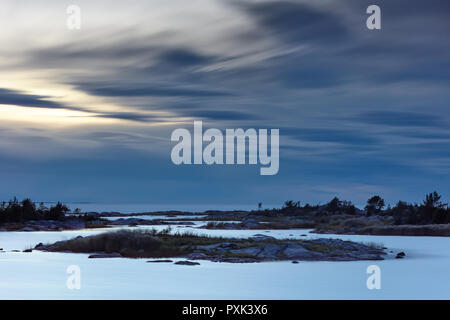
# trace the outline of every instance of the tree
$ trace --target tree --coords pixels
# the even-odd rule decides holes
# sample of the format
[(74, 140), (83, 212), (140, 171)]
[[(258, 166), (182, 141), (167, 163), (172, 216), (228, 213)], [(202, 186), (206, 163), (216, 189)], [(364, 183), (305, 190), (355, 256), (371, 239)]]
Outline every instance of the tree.
[(327, 204), (326, 208), (328, 212), (334, 213), (339, 212), (342, 206), (342, 202), (336, 197), (335, 197)]
[(292, 200), (289, 200), (285, 202), (283, 207), (281, 210), (284, 214), (291, 215), (293, 214), (296, 215), (300, 212), (300, 202), (298, 201), (296, 202)]
[(70, 211), (68, 207), (59, 202), (56, 205), (51, 207), (48, 213), (48, 219), (53, 220), (60, 220), (64, 218), (65, 213), (69, 212)]
[(383, 208), (385, 205), (385, 201), (380, 196), (376, 195), (367, 200), (367, 204), (365, 207), (365, 208), (367, 215), (372, 215), (380, 213)]
[(435, 223), (439, 224), (440, 223), (444, 223), (448, 220), (447, 215), (448, 210), (443, 208), (448, 204), (445, 204), (440, 201), (441, 197), (435, 190), (434, 192), (427, 194), (422, 206), (420, 207), (419, 216), (420, 223), (424, 224)]
[(284, 208), (299, 208), (300, 206), (300, 201), (295, 202), (292, 200), (287, 200), (289, 201), (285, 201), (284, 206)]
[(68, 207), (59, 202), (54, 206), (49, 209), (45, 207), (42, 202), (37, 209), (34, 202), (27, 198), (19, 202), (15, 196), (14, 199), (9, 201), (8, 203), (4, 202), (0, 203), (0, 224), (4, 223), (17, 222), (23, 222), (31, 220), (61, 220), (65, 219), (65, 214), (69, 211)]
[(441, 197), (435, 190), (433, 193), (430, 193), (426, 195), (426, 199), (423, 202), (423, 203), (425, 207), (436, 208), (443, 208), (447, 205), (445, 204), (444, 204), (440, 201)]

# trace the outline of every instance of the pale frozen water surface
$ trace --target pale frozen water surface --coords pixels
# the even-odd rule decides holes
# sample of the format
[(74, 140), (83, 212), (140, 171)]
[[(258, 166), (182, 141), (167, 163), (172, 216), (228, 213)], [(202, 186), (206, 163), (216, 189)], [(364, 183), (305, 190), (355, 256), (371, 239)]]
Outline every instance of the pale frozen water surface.
[(166, 220), (187, 219), (203, 218), (206, 215), (192, 215), (188, 216), (184, 215), (176, 215), (172, 216), (162, 215), (147, 215), (131, 216), (123, 215), (125, 216), (104, 217), (103, 218), (110, 221), (115, 221), (115, 220), (132, 218), (148, 220), (162, 219)]
[[(450, 299), (450, 238), (440, 237), (361, 236), (343, 235), (322, 235), (310, 234), (308, 230), (272, 230), (268, 232), (249, 230), (202, 230), (186, 227), (180, 227), (173, 230), (188, 230), (200, 233), (230, 237), (248, 237), (259, 232), (279, 238), (313, 238), (326, 237), (357, 241), (381, 243), (395, 252), (404, 251), (407, 255), (405, 259), (394, 259), (391, 253), (382, 261), (334, 262), (302, 262), (295, 264), (288, 262), (272, 262), (245, 264), (218, 263), (202, 261), (200, 266), (185, 266), (166, 263), (146, 263), (147, 259), (89, 259), (87, 254), (31, 252), (33, 253), (10, 252), (10, 250), (34, 247), (38, 242), (48, 243), (81, 235), (85, 236), (107, 230), (91, 230), (56, 232), (0, 232), (0, 247), (9, 252), (0, 252), (0, 299)], [(366, 267), (376, 263), (381, 269), (381, 290), (369, 290), (366, 286)], [(81, 269), (81, 290), (69, 290), (66, 286), (67, 275), (66, 270), (69, 265), (78, 265)]]

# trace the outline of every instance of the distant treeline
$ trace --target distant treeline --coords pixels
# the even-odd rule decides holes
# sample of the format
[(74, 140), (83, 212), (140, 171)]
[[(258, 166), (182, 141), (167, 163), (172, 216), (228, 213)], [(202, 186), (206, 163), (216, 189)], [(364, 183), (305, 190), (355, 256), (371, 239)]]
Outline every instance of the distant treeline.
[[(419, 225), (428, 224), (445, 224), (450, 223), (450, 210), (447, 204), (440, 202), (441, 196), (437, 192), (433, 192), (426, 195), (425, 200), (420, 204), (413, 204), (400, 201), (393, 207), (389, 206), (386, 207), (384, 199), (377, 195), (373, 196), (368, 200), (364, 210), (357, 209), (350, 201), (341, 200), (335, 196), (331, 201), (324, 205), (311, 205), (309, 204), (301, 205), (300, 201), (294, 201), (290, 200), (285, 202), (283, 208), (278, 208), (261, 210), (262, 203), (258, 204), (259, 210), (252, 213), (256, 214), (286, 216), (299, 216), (306, 215), (323, 216), (340, 215), (344, 214), (349, 215), (368, 216), (390, 216), (394, 218), (394, 224), (398, 225), (405, 224)], [(11, 222), (23, 222), (31, 220), (64, 220), (66, 213), (70, 211), (67, 206), (59, 202), (55, 205), (48, 208), (42, 202), (38, 206), (28, 198), (20, 202), (15, 198), (8, 202), (4, 202), (0, 204), (0, 223)], [(87, 220), (95, 218), (85, 214), (83, 218)], [(78, 208), (75, 213), (80, 213)]]
[(20, 202), (15, 198), (7, 202), (2, 202), (0, 205), (0, 223), (9, 222), (22, 222), (32, 220), (65, 220), (65, 213), (70, 211), (68, 207), (59, 202), (55, 205), (48, 208), (42, 203), (38, 206), (28, 198)]
[(341, 200), (336, 197), (324, 205), (312, 205), (306, 204), (302, 206), (299, 201), (286, 201), (284, 205), (281, 209), (269, 209), (262, 211), (267, 214), (276, 214), (294, 216), (309, 215), (324, 216), (342, 214), (352, 215), (379, 216), (393, 216), (395, 225), (406, 224), (418, 225), (423, 224), (445, 224), (450, 223), (450, 210), (447, 204), (440, 202), (441, 196), (437, 192), (433, 192), (426, 195), (425, 200), (420, 204), (413, 204), (400, 201), (393, 207), (389, 205), (386, 207), (384, 199), (377, 195), (373, 196), (368, 200), (364, 210), (357, 209), (350, 201)]

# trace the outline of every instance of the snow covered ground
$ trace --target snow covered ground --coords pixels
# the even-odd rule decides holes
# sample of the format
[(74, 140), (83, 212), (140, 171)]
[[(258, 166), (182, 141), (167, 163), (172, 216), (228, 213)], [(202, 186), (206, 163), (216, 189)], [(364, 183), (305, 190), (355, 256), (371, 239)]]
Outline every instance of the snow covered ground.
[[(326, 237), (365, 242), (381, 243), (395, 252), (388, 255), (384, 261), (334, 262), (302, 262), (295, 264), (288, 262), (270, 262), (247, 264), (216, 263), (201, 260), (199, 266), (186, 266), (167, 263), (146, 263), (147, 259), (91, 259), (85, 254), (34, 252), (30, 253), (10, 252), (16, 249), (20, 250), (32, 247), (40, 242), (45, 243), (107, 231), (103, 230), (66, 231), (62, 232), (0, 232), (0, 246), (5, 252), (0, 253), (0, 299), (450, 299), (450, 238), (438, 237), (364, 236), (340, 235), (322, 235), (310, 234), (308, 230), (272, 230), (268, 232), (249, 230), (202, 230), (182, 226), (174, 231), (188, 230), (204, 234), (239, 237), (247, 237), (259, 232), (279, 238), (311, 238)], [(370, 290), (366, 288), (367, 267), (374, 264), (381, 268), (381, 290)], [(69, 265), (78, 265), (81, 270), (81, 290), (71, 290), (66, 287), (68, 275), (66, 271)], [(403, 250), (407, 255), (405, 259), (394, 259), (393, 254)]]

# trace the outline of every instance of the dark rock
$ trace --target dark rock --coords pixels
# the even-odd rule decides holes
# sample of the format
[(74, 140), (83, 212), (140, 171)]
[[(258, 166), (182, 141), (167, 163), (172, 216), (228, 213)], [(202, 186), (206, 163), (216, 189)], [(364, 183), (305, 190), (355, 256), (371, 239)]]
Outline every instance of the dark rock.
[(264, 245), (259, 253), (257, 253), (257, 257), (261, 258), (265, 260), (277, 260), (279, 255), (281, 251), (284, 246), (282, 246), (278, 244), (266, 244), (268, 245)]
[(234, 243), (224, 243), (219, 247), (229, 250), (239, 249), (239, 245), (238, 245)]
[(117, 253), (102, 253), (98, 254), (93, 254), (88, 257), (89, 258), (118, 258), (122, 257), (121, 254)]
[(268, 240), (273, 239), (277, 239), (274, 237), (262, 234), (256, 234), (251, 237), (253, 240), (260, 241)]
[(20, 230), (21, 231), (26, 232), (30, 232), (35, 231), (35, 229), (31, 227), (25, 227)]
[(249, 248), (245, 248), (233, 250), (228, 251), (234, 254), (240, 255), (255, 256), (260, 253), (261, 249), (260, 247), (247, 247)]
[(188, 255), (187, 258), (191, 260), (204, 260), (208, 258), (208, 256), (206, 254), (202, 253), (192, 253)]
[(39, 243), (35, 246), (35, 250), (36, 249), (43, 247), (44, 247), (43, 243)]
[(174, 261), (171, 260), (151, 260), (147, 261), (147, 263), (170, 263)]
[(200, 263), (189, 261), (178, 261), (176, 262), (175, 263), (175, 264), (180, 265), (190, 265), (188, 266), (200, 265)]
[(294, 264), (298, 264), (299, 262), (295, 260), (291, 262)]
[(323, 254), (317, 252), (311, 251), (299, 244), (289, 244), (283, 252), (284, 256), (288, 259), (310, 260), (314, 260), (323, 257)]
[(21, 252), (28, 253), (32, 252), (32, 249), (26, 249)]
[(242, 225), (244, 228), (249, 229), (256, 228), (260, 226), (261, 225), (257, 222), (243, 222)]
[(396, 256), (395, 258), (398, 259), (404, 258), (406, 255), (404, 252), (399, 252)]
[(254, 258), (233, 257), (218, 257), (220, 258), (212, 259), (212, 261), (218, 262), (237, 263), (253, 263), (261, 261)]

